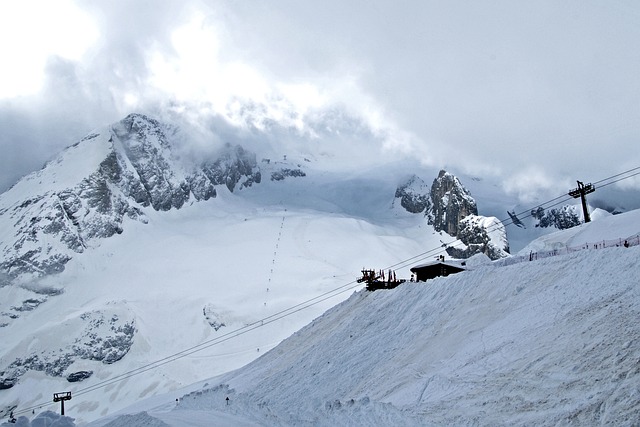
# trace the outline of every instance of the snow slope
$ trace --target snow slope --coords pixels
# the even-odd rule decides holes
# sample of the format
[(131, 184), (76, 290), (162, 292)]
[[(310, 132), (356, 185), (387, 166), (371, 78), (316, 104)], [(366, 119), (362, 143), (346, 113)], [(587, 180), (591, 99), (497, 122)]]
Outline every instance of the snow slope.
[[(0, 311), (10, 313), (10, 301), (30, 300), (30, 290), (50, 290), (51, 295), (42, 298), (36, 309), (25, 313), (0, 330), (3, 345), (2, 366), (35, 354), (47, 369), (65, 373), (56, 378), (37, 370), (28, 370), (10, 390), (0, 390), (3, 408), (51, 408), (49, 394), (70, 389), (76, 397), (66, 405), (79, 423), (105, 416), (140, 399), (173, 390), (204, 378), (214, 376), (243, 366), (274, 346), (329, 308), (349, 296), (345, 292), (294, 315), (214, 347), (207, 348), (128, 381), (82, 395), (76, 393), (116, 376), (249, 325), (343, 284), (353, 282), (363, 266), (379, 269), (440, 245), (440, 239), (451, 240), (425, 226), (424, 217), (391, 207), (394, 193), (393, 182), (362, 177), (342, 177), (340, 181), (321, 172), (309, 171), (307, 183), (290, 180), (265, 183), (237, 194), (218, 187), (218, 197), (166, 212), (144, 211), (149, 223), (126, 219), (125, 232), (102, 240), (101, 244), (72, 258), (62, 273), (20, 286), (0, 287)], [(74, 348), (91, 343), (85, 338), (100, 331), (89, 328), (90, 324), (115, 318), (136, 327), (131, 346), (116, 364), (76, 357)], [(84, 371), (94, 375), (79, 383), (68, 383), (66, 374)]]
[(585, 247), (589, 244), (593, 245), (608, 241), (612, 245), (621, 244), (626, 240), (632, 240), (636, 241), (639, 229), (638, 225), (640, 222), (640, 210), (636, 210), (624, 214), (596, 216), (593, 223), (584, 224), (565, 230), (548, 234), (540, 237), (532, 242), (520, 251), (519, 254), (527, 254), (532, 251), (536, 252), (572, 248), (576, 248)]
[[(216, 424), (257, 425), (638, 425), (640, 419), (640, 317), (640, 246), (585, 250), (541, 260), (500, 267), (496, 263), (422, 284), (407, 283), (391, 291), (356, 292), (254, 362), (238, 370), (191, 386), (183, 391), (141, 402), (122, 412), (140, 417), (139, 423), (130, 415), (116, 415), (94, 422), (91, 426), (202, 425)], [(603, 240), (630, 230), (640, 231), (637, 211), (619, 216), (616, 226), (595, 221), (583, 227), (582, 233)], [(556, 234), (558, 240), (575, 238), (575, 231)]]

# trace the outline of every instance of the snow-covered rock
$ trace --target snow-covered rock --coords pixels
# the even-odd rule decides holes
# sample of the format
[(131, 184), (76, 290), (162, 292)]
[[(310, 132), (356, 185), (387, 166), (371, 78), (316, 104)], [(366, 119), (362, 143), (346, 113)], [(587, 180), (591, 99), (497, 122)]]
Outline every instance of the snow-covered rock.
[(468, 258), (478, 253), (482, 253), (494, 260), (508, 256), (509, 246), (505, 228), (501, 221), (494, 217), (486, 217), (477, 215), (477, 205), (475, 200), (457, 177), (442, 169), (430, 188), (425, 183), (422, 179), (414, 175), (396, 189), (394, 204), (398, 199), (402, 207), (410, 213), (424, 213), (427, 218), (427, 222), (437, 231), (444, 232), (460, 240), (447, 248), (447, 253), (454, 258)]
[(447, 253), (454, 258), (468, 258), (476, 254), (481, 253), (487, 255), (490, 259), (495, 260), (509, 256), (509, 246), (507, 241), (505, 228), (501, 221), (494, 217), (487, 217), (475, 215), (468, 215), (459, 221), (459, 227), (457, 237), (461, 244), (455, 244), (447, 248)]
[(407, 211), (411, 213), (425, 213), (429, 211), (431, 204), (429, 194), (429, 187), (422, 179), (414, 174), (396, 189), (394, 203), (396, 199), (400, 199), (400, 205)]
[(541, 207), (539, 207), (531, 211), (531, 216), (538, 221), (534, 226), (543, 228), (554, 227), (560, 230), (567, 229), (578, 225), (582, 222), (581, 217), (581, 211), (578, 206), (572, 205), (567, 205), (559, 208), (553, 208), (546, 211)]
[[(116, 305), (97, 311), (83, 312), (63, 322), (28, 333), (22, 341), (3, 355), (0, 364), (0, 384), (4, 384), (3, 389), (12, 388), (26, 372), (33, 371), (42, 372), (53, 377), (67, 377), (68, 382), (77, 382), (92, 376), (88, 371), (75, 371), (72, 366), (76, 361), (84, 360), (97, 361), (106, 364), (112, 364), (123, 358), (129, 351), (133, 343), (135, 332), (135, 318), (127, 308)], [(64, 331), (63, 337), (58, 335), (57, 331)]]
[(434, 181), (431, 187), (430, 196), (432, 202), (432, 206), (431, 210), (428, 214), (428, 223), (432, 225), (436, 231), (443, 231), (452, 236), (457, 236), (459, 224), (462, 219), (470, 215), (477, 215), (478, 213), (476, 202), (468, 191), (461, 183), (457, 177), (443, 170), (441, 170), (438, 176)]
[(116, 124), (92, 133), (67, 149), (41, 170), (26, 177), (0, 197), (0, 224), (6, 231), (0, 243), (1, 258), (0, 269), (13, 278), (27, 274), (38, 276), (62, 272), (68, 261), (100, 240), (123, 232), (125, 219), (146, 222), (145, 207), (161, 211), (180, 208), (189, 200), (206, 200), (216, 196), (215, 185), (225, 185), (230, 191), (260, 182), (260, 172), (254, 155), (239, 146), (226, 145), (214, 160), (203, 162), (195, 168), (188, 168), (175, 158), (172, 138), (177, 130), (141, 114), (132, 114)]

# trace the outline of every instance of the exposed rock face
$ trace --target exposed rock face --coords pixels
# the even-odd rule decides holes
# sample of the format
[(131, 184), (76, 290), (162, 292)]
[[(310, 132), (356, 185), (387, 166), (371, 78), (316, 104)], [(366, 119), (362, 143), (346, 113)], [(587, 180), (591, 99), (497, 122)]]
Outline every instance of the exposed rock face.
[(560, 230), (571, 228), (580, 224), (581, 222), (578, 207), (569, 205), (556, 209), (552, 209), (545, 211), (541, 206), (531, 211), (532, 217), (538, 220), (536, 227), (546, 228), (549, 227), (554, 227)]
[[(14, 349), (15, 356), (11, 362), (0, 367), (0, 384), (4, 384), (4, 388), (12, 387), (24, 373), (31, 370), (44, 372), (48, 375), (58, 377), (64, 376), (65, 372), (75, 361), (80, 359), (97, 361), (107, 364), (115, 363), (124, 357), (129, 351), (133, 343), (136, 331), (134, 318), (128, 311), (117, 308), (108, 311), (102, 310), (87, 312), (65, 323), (66, 330), (71, 331), (59, 339), (58, 346), (54, 349), (31, 349), (31, 342), (40, 340), (38, 336), (29, 336), (20, 348)], [(82, 371), (68, 374), (67, 378), (70, 382), (80, 381), (91, 376), (90, 372)], [(39, 333), (45, 336), (52, 332), (44, 330)]]
[(306, 176), (305, 172), (298, 168), (293, 169), (291, 168), (282, 168), (282, 169), (275, 171), (271, 173), (271, 181), (281, 181), (288, 177), (302, 177)]
[(427, 218), (428, 224), (432, 225), (436, 231), (441, 231), (459, 239), (461, 244), (446, 248), (449, 255), (456, 258), (468, 258), (478, 253), (483, 253), (493, 260), (508, 256), (509, 249), (504, 226), (497, 218), (491, 217), (478, 216), (476, 202), (467, 190), (454, 175), (442, 170), (429, 189), (422, 179), (414, 175), (396, 189), (395, 198), (400, 200), (401, 206), (410, 213), (424, 213)]
[(255, 155), (239, 146), (226, 145), (216, 158), (189, 170), (177, 161), (172, 152), (172, 139), (177, 130), (141, 114), (133, 114), (100, 132), (94, 132), (68, 148), (41, 170), (26, 177), (0, 197), (0, 227), (12, 231), (13, 238), (0, 242), (1, 259), (0, 268), (10, 279), (23, 274), (44, 275), (61, 272), (74, 254), (81, 253), (97, 239), (106, 238), (123, 232), (123, 223), (128, 219), (147, 223), (144, 208), (150, 207), (159, 211), (181, 208), (188, 200), (207, 200), (216, 196), (215, 185), (224, 185), (232, 192), (260, 182), (261, 178)]
[(202, 168), (204, 174), (211, 184), (216, 185), (225, 185), (232, 193), (237, 187), (240, 189), (250, 187), (255, 183), (259, 184), (261, 181), (261, 173), (257, 165), (256, 155), (243, 149), (241, 146), (233, 146), (230, 144), (226, 144), (224, 149), (218, 154), (218, 159), (208, 164), (204, 164)]
[(74, 372), (68, 375), (67, 376), (67, 381), (70, 382), (79, 382), (89, 378), (93, 375), (93, 371), (77, 371), (79, 372)]
[(476, 203), (468, 191), (460, 182), (457, 177), (443, 170), (441, 170), (432, 185), (430, 195), (432, 206), (431, 210), (427, 216), (429, 224), (433, 225), (436, 231), (443, 231), (452, 236), (457, 236), (458, 232), (458, 224), (465, 217), (478, 214)]
[(395, 194), (395, 198), (400, 200), (401, 206), (410, 213), (420, 213), (429, 211), (431, 205), (428, 185), (421, 179), (417, 176), (413, 175), (403, 184), (397, 187)]
[(226, 321), (224, 318), (225, 316), (220, 313), (212, 304), (207, 304), (203, 309), (203, 314), (208, 324), (217, 331), (221, 328), (226, 326)]
[[(101, 166), (104, 170), (106, 176), (117, 182), (124, 178), (125, 182), (119, 187), (124, 189), (125, 196), (130, 196), (138, 203), (144, 206), (152, 205), (155, 210), (168, 210), (172, 208), (180, 208), (189, 197), (190, 189), (186, 181), (177, 175), (174, 168), (167, 134), (171, 129), (148, 117), (136, 114), (128, 116), (120, 122), (111, 127), (112, 137), (111, 141), (122, 146), (123, 150), (114, 150), (108, 158), (108, 163)], [(126, 158), (134, 170), (128, 170), (124, 164)], [(118, 162), (118, 154), (121, 154), (123, 162)]]
[(508, 256), (509, 248), (504, 225), (495, 217), (487, 217), (475, 215), (470, 215), (460, 220), (457, 238), (463, 243), (463, 245), (448, 247), (446, 252), (451, 256), (457, 258), (469, 258), (475, 254), (482, 253), (486, 255), (493, 260), (503, 258)]
[(12, 388), (17, 382), (17, 378), (0, 378), (0, 390)]

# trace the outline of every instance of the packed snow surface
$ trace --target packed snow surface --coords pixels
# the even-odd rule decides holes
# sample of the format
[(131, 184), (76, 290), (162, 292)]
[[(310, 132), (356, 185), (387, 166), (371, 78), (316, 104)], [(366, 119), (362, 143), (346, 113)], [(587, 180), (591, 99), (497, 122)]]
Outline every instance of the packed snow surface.
[[(496, 262), (451, 276), (423, 283), (406, 283), (393, 290), (358, 291), (271, 350), (243, 368), (194, 385), (182, 391), (141, 402), (121, 413), (95, 422), (91, 426), (204, 425), (458, 425), (636, 425), (640, 422), (640, 246), (582, 250), (565, 255), (500, 267)], [(617, 227), (607, 222), (599, 229), (597, 221), (582, 227), (582, 232), (601, 240), (638, 228), (638, 211), (619, 216)], [(558, 241), (577, 235), (574, 230), (556, 235)]]

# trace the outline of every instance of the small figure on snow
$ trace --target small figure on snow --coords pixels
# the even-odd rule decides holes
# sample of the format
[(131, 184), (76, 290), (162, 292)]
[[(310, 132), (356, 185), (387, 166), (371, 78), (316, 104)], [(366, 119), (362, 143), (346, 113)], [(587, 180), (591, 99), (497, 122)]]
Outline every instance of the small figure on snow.
[(627, 240), (625, 240), (624, 245), (625, 248), (628, 248), (629, 246), (629, 244)]
[(229, 400), (230, 400), (228, 396), (227, 396), (225, 400), (226, 400), (226, 405), (229, 405)]

